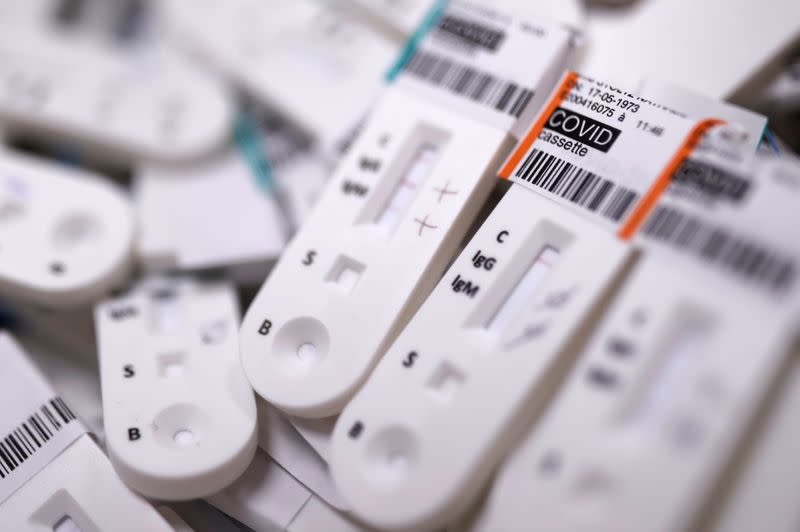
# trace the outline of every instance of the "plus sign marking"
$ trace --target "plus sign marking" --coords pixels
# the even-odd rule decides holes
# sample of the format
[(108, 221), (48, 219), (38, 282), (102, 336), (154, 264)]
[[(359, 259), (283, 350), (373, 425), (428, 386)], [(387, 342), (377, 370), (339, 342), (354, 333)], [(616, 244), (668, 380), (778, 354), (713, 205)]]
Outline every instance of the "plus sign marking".
[(458, 190), (449, 188), (449, 181), (447, 181), (443, 187), (435, 187), (433, 190), (438, 193), (438, 197), (437, 202), (440, 203), (445, 196), (450, 195), (454, 195), (458, 194)]
[(418, 236), (422, 236), (423, 230), (428, 229), (435, 229), (438, 227), (427, 222), (430, 215), (425, 215), (422, 219), (416, 218), (413, 220), (420, 225), (419, 226)]

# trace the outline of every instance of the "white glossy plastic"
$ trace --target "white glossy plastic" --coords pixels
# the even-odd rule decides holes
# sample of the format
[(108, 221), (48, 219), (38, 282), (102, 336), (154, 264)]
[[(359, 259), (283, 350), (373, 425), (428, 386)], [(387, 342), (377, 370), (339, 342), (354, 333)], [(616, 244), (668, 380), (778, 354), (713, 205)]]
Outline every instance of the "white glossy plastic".
[(233, 286), (226, 283), (204, 283), (172, 279), (149, 279), (122, 297), (99, 304), (95, 310), (107, 446), (110, 458), (121, 478), (131, 487), (146, 496), (166, 500), (190, 499), (210, 495), (227, 486), (242, 474), (254, 456), (257, 438), (255, 400), (239, 365), (237, 336), (238, 306)]
[(798, 353), (794, 352), (790, 365), (784, 373), (777, 397), (763, 420), (754, 427), (759, 433), (750, 435), (754, 442), (730, 491), (729, 495), (712, 527), (715, 532), (748, 532), (768, 527), (771, 532), (790, 532), (795, 530), (800, 522), (800, 506), (797, 501), (800, 490), (800, 463), (797, 458), (797, 443), (800, 439), (800, 421), (797, 416), (800, 406), (800, 368), (798, 364)]
[(363, 23), (334, 2), (232, 0), (224, 2), (188, 0), (174, 0), (168, 4), (169, 22), (183, 42), (262, 102), (280, 112), (315, 139), (324, 153), (336, 152), (335, 146), (363, 118), (382, 86), (384, 74), (390, 67), (399, 49), (399, 45)]
[(348, 0), (356, 11), (372, 24), (397, 42), (402, 43), (411, 36), (423, 20), (425, 16), (434, 5), (434, 0)]
[(133, 249), (134, 222), (128, 200), (116, 187), (97, 176), (82, 170), (64, 167), (7, 151), (0, 151), (0, 293), (10, 297), (50, 307), (75, 305), (92, 301), (122, 281), (128, 273)]
[[(494, 173), (512, 141), (506, 133), (390, 88), (376, 107), (357, 142), (340, 165), (307, 223), (299, 230), (245, 315), (241, 331), (242, 364), (255, 391), (269, 402), (288, 413), (308, 417), (325, 417), (340, 411), (367, 376), (394, 335), (432, 287), (494, 182)], [(422, 163), (425, 175), (412, 185), (407, 174)], [(437, 152), (433, 162), (420, 159), (420, 151), (432, 145)], [(384, 215), (390, 205), (400, 208), (390, 223)]]
[[(700, 3), (693, 0), (648, 0), (637, 2), (625, 9), (594, 9), (587, 18), (586, 37), (589, 45), (577, 68), (588, 74), (602, 74), (606, 79), (627, 80), (631, 74), (654, 76), (713, 98), (739, 100), (753, 95), (754, 90), (763, 86), (800, 39), (796, 22), (800, 16), (800, 4), (794, 0), (774, 0), (766, 10), (758, 0), (741, 0), (734, 10), (728, 0), (710, 0)], [(709, 29), (714, 27), (715, 39), (708, 39)], [(696, 53), (702, 48), (703, 54)]]
[[(146, 164), (140, 167), (135, 178), (135, 203), (140, 226), (137, 254), (147, 270), (177, 269), (190, 270), (217, 267), (233, 267), (245, 265), (259, 265), (262, 278), (267, 265), (276, 259), (282, 250), (286, 239), (281, 213), (275, 199), (258, 186), (250, 166), (238, 151), (231, 149), (213, 159), (187, 165), (173, 166)], [(208, 217), (213, 212), (213, 221)]]
[(330, 464), (335, 483), (358, 517), (379, 528), (397, 530), (431, 530), (448, 524), (473, 501), (504, 454), (529, 425), (533, 415), (541, 409), (578, 353), (575, 343), (598, 318), (599, 302), (624, 264), (629, 248), (613, 235), (534, 192), (515, 184), (505, 195), (380, 362), (370, 379), (340, 415), (333, 436)]
[(6, 88), (0, 95), (0, 121), (9, 128), (30, 134), (41, 134), (51, 139), (71, 141), (109, 158), (120, 158), (127, 162), (140, 159), (179, 161), (200, 157), (219, 147), (228, 140), (232, 126), (234, 108), (231, 98), (219, 82), (181, 62), (172, 61), (144, 70), (123, 56), (92, 44), (50, 33), (4, 29), (0, 36), (0, 53), (3, 57), (0, 73), (0, 80)]
[(254, 530), (269, 532), (316, 532), (361, 531), (366, 530), (354, 523), (343, 514), (330, 507), (265, 453), (259, 450), (243, 475), (227, 488), (205, 500)]
[[(793, 328), (792, 315), (784, 305), (747, 291), (734, 290), (725, 280), (701, 271), (688, 272), (645, 256), (634, 271), (542, 421), (508, 459), (498, 475), (484, 511), (473, 530), (528, 530), (530, 522), (544, 530), (653, 531), (684, 530), (693, 522), (787, 356)], [(735, 292), (736, 305), (725, 304)]]

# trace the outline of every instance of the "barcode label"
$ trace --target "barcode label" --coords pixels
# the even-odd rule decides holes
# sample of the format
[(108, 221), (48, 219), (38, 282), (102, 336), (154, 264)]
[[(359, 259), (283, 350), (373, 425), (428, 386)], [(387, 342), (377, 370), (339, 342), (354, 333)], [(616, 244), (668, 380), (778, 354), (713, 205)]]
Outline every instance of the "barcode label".
[(767, 285), (776, 290), (784, 289), (792, 283), (796, 273), (793, 261), (751, 240), (734, 235), (726, 228), (710, 224), (694, 216), (684, 213), (673, 207), (661, 205), (657, 207), (645, 224), (642, 231), (644, 235), (690, 253), (707, 262), (717, 265), (730, 272), (746, 279)]
[(0, 442), (0, 479), (4, 479), (36, 453), (59, 431), (76, 419), (75, 415), (60, 397), (56, 397), (43, 404), (24, 421), (7, 434)]
[(405, 72), (478, 103), (488, 106), (498, 111), (519, 117), (534, 94), (532, 90), (511, 81), (502, 80), (491, 74), (424, 50), (417, 50), (407, 65)]
[(640, 196), (635, 191), (619, 185), (555, 156), (534, 148), (516, 172), (515, 177), (567, 200), (592, 212), (597, 213), (616, 222), (620, 221)]

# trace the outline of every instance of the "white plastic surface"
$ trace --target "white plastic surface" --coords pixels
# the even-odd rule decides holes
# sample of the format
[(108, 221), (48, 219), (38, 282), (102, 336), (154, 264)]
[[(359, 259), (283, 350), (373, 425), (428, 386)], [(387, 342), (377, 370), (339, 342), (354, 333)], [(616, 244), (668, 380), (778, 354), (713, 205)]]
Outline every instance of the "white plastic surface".
[(761, 423), (756, 426), (759, 433), (751, 435), (755, 442), (744, 462), (743, 467), (712, 529), (716, 532), (747, 532), (767, 528), (772, 532), (790, 532), (796, 530), (800, 519), (800, 506), (797, 501), (800, 490), (800, 463), (797, 456), (797, 443), (800, 439), (800, 421), (797, 414), (800, 409), (800, 368), (798, 364), (798, 354), (794, 352), (794, 359), (786, 371), (774, 404)]
[(0, 506), (1, 523), (4, 530), (15, 531), (48, 532), (58, 531), (101, 532), (109, 531), (130, 532), (152, 531), (157, 532), (171, 532), (175, 530), (148, 502), (128, 489), (118, 477), (108, 460), (87, 434), (76, 441), (47, 466)]
[(261, 400), (257, 400), (259, 433), (259, 447), (317, 496), (333, 507), (339, 510), (347, 510), (345, 503), (334, 486), (329, 471), (328, 464), (304, 438), (284, 415)]
[(397, 530), (434, 530), (449, 523), (474, 500), (501, 458), (540, 410), (578, 353), (574, 342), (597, 316), (597, 304), (626, 260), (628, 247), (613, 235), (531, 191), (515, 184), (505, 195), (380, 362), (370, 379), (341, 414), (333, 434), (330, 464), (335, 483), (358, 516), (377, 528)]
[(123, 280), (129, 269), (133, 244), (134, 222), (128, 201), (115, 186), (86, 171), (64, 167), (7, 151), (0, 151), (0, 293), (10, 297), (50, 307), (75, 305), (92, 301)]
[(537, 19), (548, 19), (559, 23), (577, 33), (582, 33), (585, 29), (587, 16), (585, 2), (581, 0), (478, 0), (490, 8), (512, 10), (517, 13), (523, 13)]
[(586, 28), (586, 53), (576, 68), (590, 75), (601, 75), (609, 79), (629, 79), (633, 76), (654, 76), (714, 98), (725, 98), (743, 95), (768, 80), (769, 69), (775, 67), (775, 61), (790, 51), (800, 38), (796, 21), (800, 19), (800, 4), (795, 0), (773, 0), (766, 9), (764, 3), (757, 0), (741, 0), (733, 4), (728, 0), (711, 0), (700, 2), (693, 0), (641, 0), (624, 9), (593, 9), (588, 14)]
[(282, 113), (314, 138), (324, 153), (335, 152), (335, 146), (365, 114), (382, 86), (384, 74), (390, 67), (399, 49), (399, 45), (363, 23), (334, 2), (233, 0), (223, 2), (187, 0), (172, 0), (168, 6), (169, 20), (175, 31), (186, 44), (262, 102)]
[(172, 279), (150, 279), (125, 296), (98, 305), (95, 312), (103, 398), (104, 421), (109, 455), (118, 473), (129, 486), (147, 496), (167, 500), (189, 499), (210, 495), (230, 484), (244, 472), (253, 457), (257, 441), (255, 400), (240, 367), (237, 342), (238, 306), (233, 286), (226, 283), (204, 283)]
[(324, 190), (326, 183), (333, 172), (331, 166), (321, 158), (308, 155), (300, 157), (274, 169), (274, 175), (278, 188), (279, 199), (293, 230), (299, 228), (310, 216)]
[(277, 258), (283, 248), (286, 238), (280, 211), (275, 199), (259, 187), (248, 163), (238, 150), (231, 149), (215, 158), (187, 165), (173, 166), (146, 164), (140, 167), (135, 179), (135, 202), (140, 227), (137, 251), (147, 270), (172, 269), (190, 270), (217, 267), (259, 264), (263, 267)]
[(43, 25), (51, 15), (59, 0), (27, 0), (23, 2), (3, 2), (0, 6), (0, 25), (4, 28), (19, 28), (21, 27), (32, 30), (41, 30)]
[(412, 35), (429, 11), (435, 5), (435, 0), (345, 0), (362, 16), (394, 40), (401, 44)]
[(301, 225), (308, 217), (335, 167), (334, 161), (314, 150), (312, 139), (294, 126), (278, 113), (265, 108), (259, 108), (255, 115), (260, 130), (263, 136), (262, 145), (271, 169), (275, 189), (273, 193), (277, 196), (292, 231)]
[(1, 375), (4, 407), (0, 413), (3, 442), (0, 446), (0, 524), (4, 530), (46, 531), (79, 529), (85, 532), (99, 532), (103, 530), (144, 530), (167, 531), (172, 529), (147, 502), (127, 489), (116, 475), (107, 459), (93, 441), (70, 408), (56, 393), (10, 334), (0, 330), (0, 353), (4, 362), (4, 371)]
[[(494, 173), (510, 142), (505, 132), (475, 122), (397, 90), (387, 90), (356, 143), (340, 165), (308, 221), (295, 236), (247, 312), (240, 332), (243, 368), (257, 393), (289, 414), (323, 418), (339, 411), (363, 382), (393, 336), (431, 287), (493, 184)], [(389, 205), (396, 200), (403, 204), (392, 223), (381, 223)], [(404, 184), (411, 168), (422, 163), (424, 170), (416, 185)], [(434, 160), (421, 161), (419, 151), (431, 146), (438, 150)]]
[[(484, 512), (472, 530), (528, 530), (531, 522), (543, 530), (652, 531), (683, 530), (690, 526), (787, 356), (794, 324), (791, 309), (763, 296), (737, 289), (724, 280), (699, 271), (689, 271), (645, 257), (637, 266), (545, 416), (499, 471)], [(725, 304), (735, 296), (737, 305)]]
[(155, 508), (158, 512), (167, 522), (172, 529), (176, 532), (193, 532), (193, 530), (175, 511), (168, 507), (163, 505)]
[(141, 68), (124, 55), (51, 33), (4, 29), (0, 37), (0, 82), (7, 88), (0, 95), (0, 120), (5, 126), (31, 134), (41, 134), (49, 138), (72, 141), (93, 150), (100, 150), (105, 157), (121, 158), (127, 162), (137, 159), (180, 161), (199, 157), (221, 146), (231, 134), (234, 107), (232, 101), (220, 83), (178, 61), (170, 61), (152, 68)]
[(256, 531), (275, 532), (282, 532), (312, 496), (309, 490), (284, 470), (264, 452), (258, 450), (242, 476), (226, 488), (205, 499), (212, 505)]
[(798, 58), (773, 80), (765, 91), (760, 103), (768, 105), (770, 109), (782, 113), (790, 113), (800, 111), (800, 58)]
[(210, 503), (247, 526), (259, 532), (319, 532), (358, 531), (365, 530), (326, 504), (263, 452), (258, 451), (250, 465), (242, 476), (224, 490), (206, 499)]
[(737, 149), (744, 155), (751, 155), (757, 150), (767, 125), (767, 117), (744, 108), (679, 87), (661, 79), (650, 78), (643, 81), (637, 92), (641, 97), (662, 103), (680, 112), (697, 119), (714, 118), (724, 120), (730, 128), (738, 128), (737, 134), (741, 136), (741, 142)]
[(295, 517), (287, 528), (287, 532), (366, 532), (369, 530), (362, 525), (353, 521), (342, 514), (335, 512), (320, 499), (312, 496), (303, 507), (301, 511)]
[(333, 416), (322, 418), (306, 418), (291, 416), (288, 418), (297, 431), (322, 459), (327, 463), (330, 457), (331, 436), (338, 416)]

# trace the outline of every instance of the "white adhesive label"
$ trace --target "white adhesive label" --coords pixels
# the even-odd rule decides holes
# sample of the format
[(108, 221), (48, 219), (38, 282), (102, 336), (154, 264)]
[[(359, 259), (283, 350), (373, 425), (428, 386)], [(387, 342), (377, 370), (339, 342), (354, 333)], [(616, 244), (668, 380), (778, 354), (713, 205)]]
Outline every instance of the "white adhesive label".
[[(616, 232), (622, 240), (634, 240), (640, 246), (681, 262), (691, 258), (696, 265), (709, 266), (773, 290), (785, 290), (793, 280), (800, 251), (786, 235), (785, 220), (792, 212), (798, 183), (786, 167), (756, 169), (740, 154), (747, 151), (754, 126), (746, 128), (750, 133), (739, 139), (742, 132), (709, 118), (697, 122), (661, 104), (574, 73), (568, 73), (501, 172), (502, 176), (577, 210)], [(750, 176), (761, 175), (756, 184)]]
[(641, 223), (642, 213), (658, 196), (679, 164), (690, 152), (706, 123), (695, 124), (692, 120), (655, 102), (634, 95), (603, 82), (568, 72), (539, 114), (525, 137), (501, 170), (500, 175), (555, 200), (592, 218), (612, 229), (617, 229), (625, 240)]
[(67, 405), (53, 390), (33, 365), (27, 360), (27, 356), (7, 333), (0, 332), (0, 357), (3, 361), (3, 371), (0, 375), (0, 402), (4, 407), (0, 412), (0, 504), (42, 469), (86, 431), (84, 427)]
[(555, 65), (564, 66), (557, 58), (566, 58), (569, 50), (570, 32), (555, 23), (532, 22), (505, 14), (472, 2), (455, 1), (450, 4), (438, 22), (410, 58), (397, 84), (424, 91), (463, 113), (472, 115), (504, 129), (509, 129), (533, 98), (543, 76), (547, 77)]

